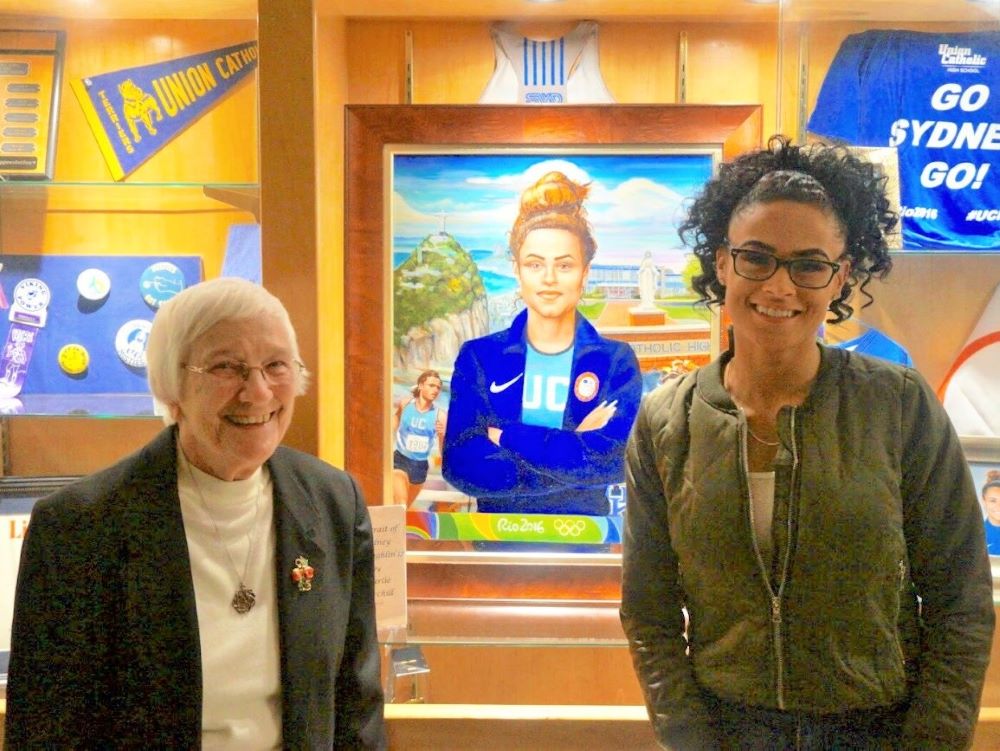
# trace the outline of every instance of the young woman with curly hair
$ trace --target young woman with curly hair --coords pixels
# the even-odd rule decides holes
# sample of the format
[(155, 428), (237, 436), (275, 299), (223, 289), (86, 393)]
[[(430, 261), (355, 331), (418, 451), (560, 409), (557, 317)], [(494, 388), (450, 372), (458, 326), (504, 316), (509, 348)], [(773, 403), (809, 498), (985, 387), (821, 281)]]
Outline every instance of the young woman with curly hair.
[(796, 145), (775, 136), (765, 149), (738, 157), (705, 186), (680, 229), (702, 264), (693, 284), (705, 303), (723, 305), (733, 323), (731, 349), (714, 362), (655, 391), (642, 404), (626, 453), (628, 503), (624, 541), (622, 619), (658, 739), (669, 749), (826, 749), (965, 748), (971, 743), (994, 627), (992, 585), (977, 494), (955, 432), (930, 387), (915, 370), (823, 345), (816, 338), (821, 323), (849, 317), (851, 292), (892, 267), (884, 236), (896, 223), (878, 169), (840, 148)]

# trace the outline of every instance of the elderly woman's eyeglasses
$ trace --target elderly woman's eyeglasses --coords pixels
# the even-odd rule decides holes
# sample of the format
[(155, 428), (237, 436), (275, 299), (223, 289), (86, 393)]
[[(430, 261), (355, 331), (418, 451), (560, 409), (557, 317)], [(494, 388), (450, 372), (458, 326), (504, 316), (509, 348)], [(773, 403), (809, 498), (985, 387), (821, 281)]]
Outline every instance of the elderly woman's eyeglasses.
[(786, 267), (792, 282), (797, 286), (808, 289), (817, 289), (826, 288), (842, 266), (839, 262), (806, 257), (789, 259), (780, 259), (772, 253), (753, 249), (739, 248), (731, 248), (730, 252), (734, 261), (734, 270), (737, 275), (755, 281), (764, 281), (771, 278), (781, 267)]
[(220, 382), (231, 384), (242, 383), (248, 380), (252, 371), (259, 370), (265, 381), (272, 385), (283, 385), (291, 383), (304, 367), (303, 363), (296, 361), (274, 360), (259, 366), (251, 366), (243, 361), (225, 360), (208, 366), (182, 365), (187, 371), (210, 376)]

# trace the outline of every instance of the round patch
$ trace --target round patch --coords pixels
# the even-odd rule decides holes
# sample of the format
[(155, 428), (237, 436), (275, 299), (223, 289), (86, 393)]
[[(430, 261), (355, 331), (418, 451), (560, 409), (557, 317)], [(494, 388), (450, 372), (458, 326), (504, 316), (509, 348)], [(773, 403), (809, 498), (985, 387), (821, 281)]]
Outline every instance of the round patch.
[(85, 372), (89, 365), (89, 353), (85, 347), (76, 343), (70, 343), (62, 347), (58, 353), (58, 362), (61, 369), (66, 373), (70, 375), (79, 375)]
[(151, 307), (155, 309), (184, 289), (185, 281), (183, 274), (177, 266), (169, 262), (157, 262), (146, 268), (140, 276), (140, 291), (145, 302)]
[(581, 374), (577, 378), (574, 385), (574, 393), (577, 399), (582, 402), (588, 402), (594, 399), (598, 392), (600, 384), (599, 380), (596, 374), (588, 371)]
[(51, 294), (47, 285), (39, 279), (33, 278), (27, 278), (17, 283), (13, 292), (14, 301), (22, 310), (30, 312), (37, 312), (45, 309), (50, 302)]
[(87, 268), (78, 275), (76, 283), (77, 289), (80, 296), (87, 300), (97, 302), (106, 298), (110, 291), (111, 287), (111, 283), (109, 275), (102, 270), (95, 268)]
[(139, 319), (134, 319), (122, 325), (116, 334), (115, 343), (116, 352), (123, 362), (130, 366), (140, 368), (146, 367), (146, 345), (152, 325), (150, 321)]

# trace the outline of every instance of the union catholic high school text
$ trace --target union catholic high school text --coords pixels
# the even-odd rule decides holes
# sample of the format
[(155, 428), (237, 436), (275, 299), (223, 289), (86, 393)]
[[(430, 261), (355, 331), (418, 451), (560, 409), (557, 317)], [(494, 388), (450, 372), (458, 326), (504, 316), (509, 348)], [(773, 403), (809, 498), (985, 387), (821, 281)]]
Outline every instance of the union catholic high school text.
[[(153, 88), (167, 116), (173, 116), (219, 85), (208, 63), (203, 63), (153, 80)], [(247, 65), (257, 61), (258, 51), (255, 44), (228, 54), (217, 56), (213, 61), (214, 68), (223, 79), (228, 79)]]

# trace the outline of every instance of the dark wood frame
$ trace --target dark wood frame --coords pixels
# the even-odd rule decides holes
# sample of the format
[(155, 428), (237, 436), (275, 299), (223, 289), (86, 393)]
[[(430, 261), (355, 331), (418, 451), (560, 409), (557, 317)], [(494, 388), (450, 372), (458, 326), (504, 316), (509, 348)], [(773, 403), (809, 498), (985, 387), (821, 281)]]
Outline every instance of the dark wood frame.
[(762, 117), (760, 105), (624, 105), (610, 106), (372, 105), (346, 107), (346, 178), (345, 319), (346, 467), (358, 479), (369, 504), (383, 504), (389, 435), (382, 427), (387, 409), (387, 336), (390, 312), (385, 295), (389, 270), (385, 249), (385, 178), (384, 153), (386, 145), (485, 146), (497, 148), (508, 146), (709, 146), (721, 148), (724, 160), (761, 145)]

